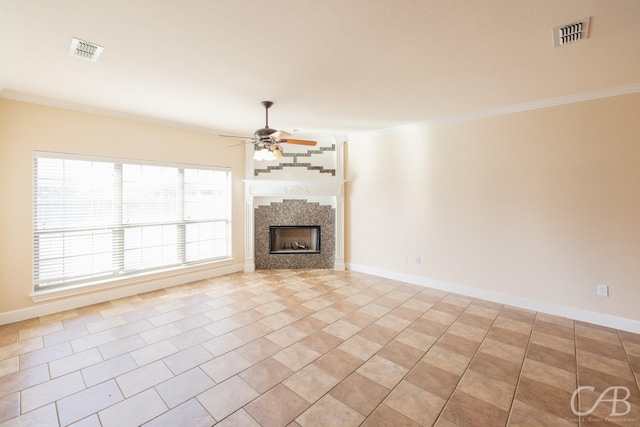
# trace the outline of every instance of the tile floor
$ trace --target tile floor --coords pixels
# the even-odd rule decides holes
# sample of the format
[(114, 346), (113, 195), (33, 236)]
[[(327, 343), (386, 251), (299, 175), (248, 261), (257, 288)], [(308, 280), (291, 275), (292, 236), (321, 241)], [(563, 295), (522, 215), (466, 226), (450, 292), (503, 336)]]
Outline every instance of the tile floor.
[[(640, 335), (624, 332), (353, 272), (322, 270), (264, 270), (249, 274), (240, 273), (82, 308), (0, 327), (0, 426), (239, 426), (501, 426), (640, 425)], [(577, 411), (585, 413), (579, 417), (572, 413), (572, 400)], [(586, 387), (571, 399), (578, 386)]]

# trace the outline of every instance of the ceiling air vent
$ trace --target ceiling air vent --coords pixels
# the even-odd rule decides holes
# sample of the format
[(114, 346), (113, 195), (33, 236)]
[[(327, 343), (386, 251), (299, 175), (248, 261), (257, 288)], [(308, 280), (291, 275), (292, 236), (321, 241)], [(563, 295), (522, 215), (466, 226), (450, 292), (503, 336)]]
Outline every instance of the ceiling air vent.
[(68, 53), (73, 56), (80, 57), (94, 62), (97, 61), (104, 48), (101, 46), (85, 41), (76, 38), (72, 38)]
[(553, 43), (554, 47), (557, 47), (576, 42), (587, 38), (590, 20), (590, 18), (586, 18), (573, 24), (553, 28)]

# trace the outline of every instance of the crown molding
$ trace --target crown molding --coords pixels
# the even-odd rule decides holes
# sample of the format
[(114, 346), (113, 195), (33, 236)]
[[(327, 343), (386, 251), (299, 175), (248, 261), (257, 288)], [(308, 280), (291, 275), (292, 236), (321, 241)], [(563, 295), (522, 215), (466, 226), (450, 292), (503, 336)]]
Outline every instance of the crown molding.
[(368, 132), (349, 135), (348, 141), (355, 141), (369, 138), (377, 136), (403, 132), (429, 127), (456, 123), (485, 118), (558, 106), (636, 93), (640, 92), (640, 82), (628, 85), (599, 90), (535, 101), (476, 112), (447, 117), (394, 127)]
[(89, 106), (65, 101), (56, 100), (49, 98), (9, 91), (0, 91), (0, 98), (17, 101), (74, 111), (122, 119), (175, 128), (190, 131), (211, 134), (217, 134), (221, 132), (214, 129), (167, 120), (160, 119), (102, 108)]

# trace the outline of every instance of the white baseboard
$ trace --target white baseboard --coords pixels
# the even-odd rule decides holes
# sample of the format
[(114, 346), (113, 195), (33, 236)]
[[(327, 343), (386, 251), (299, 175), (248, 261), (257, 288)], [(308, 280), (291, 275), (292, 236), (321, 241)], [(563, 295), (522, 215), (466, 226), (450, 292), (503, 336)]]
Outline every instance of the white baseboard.
[(231, 264), (210, 268), (177, 275), (168, 275), (167, 277), (148, 280), (141, 279), (140, 283), (122, 287), (113, 288), (89, 294), (83, 294), (64, 299), (39, 303), (33, 306), (12, 311), (0, 313), (0, 325), (11, 323), (56, 313), (103, 302), (131, 296), (152, 291), (224, 275), (243, 271), (243, 264)]
[(526, 309), (548, 314), (559, 316), (634, 333), (640, 333), (640, 321), (591, 311), (568, 306), (559, 305), (483, 289), (475, 288), (454, 283), (434, 280), (423, 277), (400, 273), (357, 264), (347, 263), (347, 269), (376, 276), (445, 291)]

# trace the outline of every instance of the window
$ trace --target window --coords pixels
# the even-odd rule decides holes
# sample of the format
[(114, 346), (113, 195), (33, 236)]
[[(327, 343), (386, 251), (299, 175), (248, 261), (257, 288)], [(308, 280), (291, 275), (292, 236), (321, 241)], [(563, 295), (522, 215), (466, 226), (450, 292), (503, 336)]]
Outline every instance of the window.
[(97, 282), (150, 272), (224, 259), (230, 257), (230, 178), (229, 169), (169, 164), (155, 164), (124, 160), (114, 160), (47, 153), (36, 153), (34, 160), (34, 288), (38, 290)]

